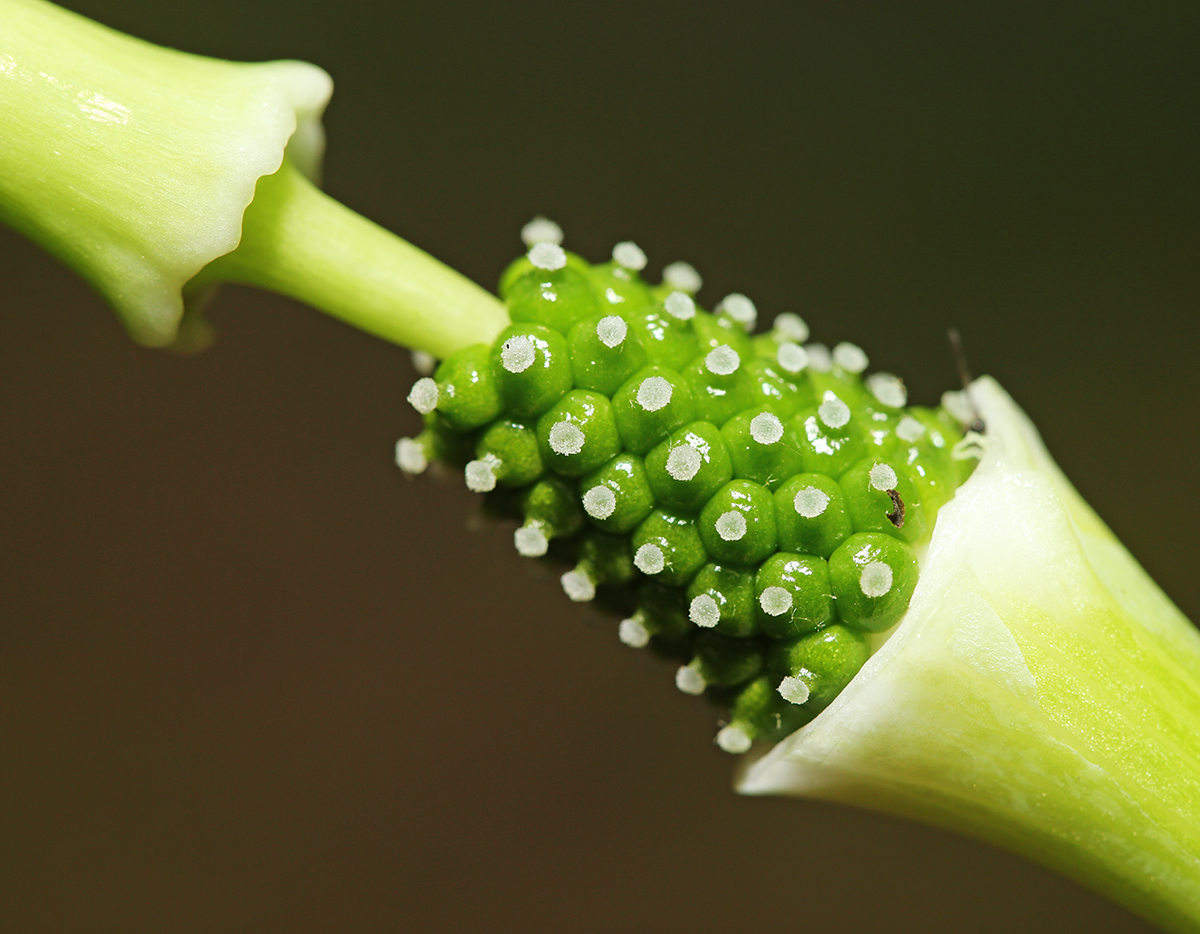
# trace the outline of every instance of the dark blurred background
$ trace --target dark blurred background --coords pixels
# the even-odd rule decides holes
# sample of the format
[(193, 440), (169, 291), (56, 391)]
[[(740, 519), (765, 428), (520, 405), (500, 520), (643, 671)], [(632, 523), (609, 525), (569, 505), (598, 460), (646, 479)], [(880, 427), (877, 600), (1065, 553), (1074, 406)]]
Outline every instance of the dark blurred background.
[[(219, 341), (191, 359), (134, 347), (103, 303), (70, 273), (13, 233), (0, 230), (0, 523), (0, 901), (4, 930), (27, 932), (721, 931), (1138, 932), (1150, 929), (1097, 896), (1006, 853), (921, 826), (819, 803), (738, 798), (729, 790), (733, 761), (713, 748), (714, 712), (673, 688), (671, 669), (619, 644), (614, 623), (569, 604), (552, 577), (515, 556), (510, 528), (473, 524), (474, 500), (458, 482), (405, 481), (391, 462), (393, 441), (418, 426), (403, 397), (414, 377), (408, 354), (277, 296), (227, 286), (210, 309)], [(163, 45), (234, 59), (305, 58), (326, 67), (338, 85), (326, 118), (328, 191), (489, 287), (519, 249), (519, 226), (540, 211), (564, 225), (568, 246), (598, 261), (627, 237), (647, 249), (653, 272), (682, 257), (705, 275), (704, 305), (738, 289), (766, 315), (797, 309), (821, 339), (858, 341), (877, 367), (905, 375), (914, 401), (930, 403), (956, 379), (944, 331), (961, 328), (975, 371), (994, 374), (1032, 415), (1069, 476), (1185, 612), (1200, 619), (1197, 483), (1200, 191), (1196, 173), (1200, 10), (1195, 4), (709, 3), (286, 3), (281, 0), (72, 0), (71, 8)]]

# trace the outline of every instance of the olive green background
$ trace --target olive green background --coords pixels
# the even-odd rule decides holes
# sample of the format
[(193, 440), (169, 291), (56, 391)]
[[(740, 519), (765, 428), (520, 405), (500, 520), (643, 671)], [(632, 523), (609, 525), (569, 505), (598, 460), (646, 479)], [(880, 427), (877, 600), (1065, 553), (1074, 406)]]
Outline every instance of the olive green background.
[[(192, 359), (135, 348), (102, 303), (70, 273), (11, 232), (0, 231), (0, 924), (13, 932), (520, 932), (713, 931), (1140, 932), (1148, 927), (1100, 898), (1017, 858), (929, 828), (820, 803), (736, 798), (729, 789), (732, 761), (713, 748), (714, 711), (674, 690), (670, 669), (618, 643), (615, 623), (568, 604), (552, 575), (512, 552), (509, 527), (476, 526), (473, 499), (456, 479), (405, 481), (391, 462), (393, 441), (418, 425), (403, 398), (414, 376), (406, 354), (278, 296), (226, 287), (211, 308), (219, 342)], [(335, 76), (325, 184), (331, 193), (489, 286), (519, 248), (519, 225), (543, 211), (565, 226), (568, 246), (596, 260), (626, 237), (646, 248), (653, 272), (682, 257), (705, 275), (704, 304), (743, 290), (765, 314), (798, 309), (820, 339), (858, 341), (877, 367), (905, 375), (915, 402), (930, 402), (956, 381), (944, 330), (961, 328), (975, 371), (994, 374), (1033, 416), (1068, 475), (1191, 618), (1200, 619), (1198, 340), (1200, 185), (1197, 181), (1200, 9), (1195, 4), (893, 3), (321, 3), (74, 0), (73, 8), (160, 43), (236, 59), (308, 58)]]

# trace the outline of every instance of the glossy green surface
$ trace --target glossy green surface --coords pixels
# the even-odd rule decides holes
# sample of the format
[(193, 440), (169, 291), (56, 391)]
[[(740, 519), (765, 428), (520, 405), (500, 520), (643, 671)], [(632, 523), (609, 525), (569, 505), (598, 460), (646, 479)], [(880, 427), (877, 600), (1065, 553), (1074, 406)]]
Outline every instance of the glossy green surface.
[(560, 399), (573, 385), (566, 339), (559, 332), (534, 324), (512, 325), (501, 332), (491, 349), (492, 370), (500, 397), (507, 413), (519, 418), (527, 418), (539, 415)]
[(891, 536), (878, 533), (857, 533), (849, 538), (834, 552), (829, 561), (830, 578), (840, 619), (846, 624), (865, 631), (881, 632), (895, 624), (905, 612), (916, 585), (919, 571), (917, 559), (907, 544)]
[(527, 486), (542, 475), (545, 469), (534, 430), (524, 423), (502, 418), (492, 423), (480, 434), (475, 451), (476, 458), (482, 460), (492, 456), (498, 463), (494, 471), (499, 485), (516, 488)]
[[(756, 634), (759, 629), (755, 607), (754, 570), (709, 563), (699, 570), (686, 589), (690, 618), (695, 625), (729, 637), (745, 638)], [(719, 615), (715, 622), (712, 615), (715, 610)]]
[[(685, 585), (691, 578), (708, 560), (695, 520), (689, 516), (660, 509), (654, 511), (635, 530), (631, 537), (631, 548), (637, 563), (639, 552), (647, 546), (658, 551), (661, 556), (662, 570), (643, 572), (663, 583), (679, 586)], [(657, 563), (648, 566), (654, 567)]]
[(558, 331), (562, 334), (568, 333), (575, 322), (598, 311), (599, 307), (587, 276), (568, 265), (556, 270), (531, 269), (512, 282), (507, 298), (510, 317), (516, 323), (535, 323)]
[(621, 449), (611, 404), (605, 395), (587, 390), (571, 390), (538, 419), (536, 431), (542, 458), (549, 467), (563, 476), (577, 477), (592, 471), (615, 456)]
[(771, 408), (745, 409), (722, 425), (721, 432), (732, 461), (735, 477), (751, 480), (773, 490), (802, 469), (799, 451), (799, 441), (793, 424), (782, 419)]
[(834, 624), (822, 630), (777, 643), (771, 648), (767, 657), (767, 669), (777, 683), (786, 677), (797, 677), (805, 683), (810, 695), (804, 705), (814, 711), (822, 710), (831, 703), (862, 667), (871, 653), (865, 637), (861, 633), (841, 624)]
[(642, 458), (623, 452), (580, 480), (579, 495), (590, 522), (602, 529), (611, 532), (625, 533), (630, 531), (647, 516), (653, 507), (655, 500), (649, 485)]
[(755, 605), (763, 632), (774, 639), (788, 639), (825, 626), (834, 621), (836, 614), (828, 564), (823, 558), (777, 551), (759, 566), (754, 585)]
[(801, 473), (792, 477), (775, 491), (775, 498), (778, 546), (782, 550), (828, 558), (839, 545), (855, 531), (845, 506), (842, 488), (834, 479), (820, 473)]
[(625, 448), (642, 455), (677, 428), (695, 419), (695, 409), (690, 389), (678, 373), (666, 367), (649, 366), (640, 370), (622, 385), (612, 399), (617, 428)]
[(670, 437), (653, 448), (646, 456), (647, 477), (657, 501), (667, 507), (688, 512), (696, 512), (726, 483), (733, 478), (732, 462), (719, 430), (709, 422), (693, 422), (673, 432)]
[(698, 522), (699, 533), (708, 552), (718, 561), (742, 565), (752, 565), (762, 561), (776, 550), (776, 528), (773, 496), (765, 487), (747, 480), (733, 480), (720, 489), (702, 508)]

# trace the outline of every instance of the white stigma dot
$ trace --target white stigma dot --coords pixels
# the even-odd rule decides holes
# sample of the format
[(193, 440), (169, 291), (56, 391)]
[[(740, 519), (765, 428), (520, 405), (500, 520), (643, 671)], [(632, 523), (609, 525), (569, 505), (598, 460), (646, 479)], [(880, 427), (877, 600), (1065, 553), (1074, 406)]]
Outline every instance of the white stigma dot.
[(869, 480), (872, 487), (876, 490), (883, 492), (895, 490), (898, 482), (897, 474), (891, 466), (883, 463), (875, 463), (869, 471)]
[(636, 397), (637, 402), (646, 412), (655, 412), (666, 406), (671, 400), (674, 389), (668, 380), (660, 376), (647, 377), (640, 385)]
[(796, 676), (785, 676), (777, 688), (779, 694), (786, 700), (791, 703), (799, 705), (803, 704), (809, 699), (810, 689), (806, 682)]
[(395, 454), (395, 459), (399, 468), (406, 473), (412, 475), (423, 473), (427, 467), (428, 463), (424, 447), (421, 443), (411, 438), (402, 438), (396, 443)]
[(663, 271), (663, 281), (673, 288), (691, 294), (696, 293), (702, 286), (702, 279), (694, 267), (685, 262), (679, 261), (668, 264)]
[(695, 314), (695, 303), (691, 296), (681, 291), (674, 291), (669, 294), (664, 302), (664, 309), (677, 320), (686, 321), (692, 319)]
[(667, 457), (666, 468), (669, 475), (674, 479), (681, 482), (685, 482), (694, 478), (702, 467), (703, 459), (699, 451), (692, 444), (684, 444), (672, 449)]
[(705, 359), (705, 366), (713, 374), (724, 376), (730, 375), (737, 371), (740, 365), (740, 357), (736, 351), (728, 345), (722, 344), (708, 353)]
[(910, 443), (914, 443), (922, 437), (926, 429), (921, 423), (911, 416), (906, 416), (900, 420), (895, 430), (896, 435), (902, 440)]
[(561, 244), (563, 237), (563, 231), (559, 225), (543, 216), (539, 215), (524, 226), (521, 231), (521, 238), (527, 247), (532, 247), (536, 244), (546, 242), (554, 244)]
[(746, 517), (739, 511), (731, 510), (722, 514), (715, 522), (715, 530), (724, 541), (738, 541), (745, 536), (747, 529)]
[(606, 485), (598, 485), (587, 491), (583, 497), (583, 506), (588, 515), (596, 519), (606, 519), (614, 513), (617, 502), (615, 492)]
[(416, 381), (407, 397), (407, 401), (421, 414), (428, 414), (436, 409), (439, 398), (439, 389), (437, 384), (431, 377), (424, 377)]
[(710, 594), (700, 594), (693, 599), (689, 606), (689, 617), (693, 623), (702, 628), (713, 628), (720, 622), (720, 608), (715, 599)]
[(618, 635), (622, 643), (633, 648), (642, 648), (648, 644), (650, 635), (642, 622), (634, 617), (621, 620), (618, 629)]
[(864, 351), (856, 345), (848, 342), (842, 342), (835, 346), (832, 356), (833, 362), (842, 369), (851, 373), (861, 373), (868, 365), (868, 359)]
[(800, 316), (790, 312), (785, 312), (776, 316), (773, 323), (773, 327), (777, 334), (787, 340), (801, 344), (809, 338), (810, 329)]
[(778, 586), (771, 586), (764, 589), (759, 599), (760, 605), (764, 612), (772, 616), (779, 616), (790, 610), (793, 604), (792, 594), (785, 588)]
[(863, 568), (859, 582), (861, 591), (868, 597), (875, 598), (884, 596), (891, 590), (893, 583), (893, 572), (890, 566), (883, 562), (876, 561), (868, 564)]
[(510, 373), (517, 374), (524, 372), (533, 364), (536, 356), (536, 349), (532, 339), (522, 335), (517, 335), (505, 341), (501, 349), (501, 361), (504, 368)]
[(720, 302), (715, 310), (718, 313), (723, 313), (739, 323), (748, 331), (753, 330), (757, 320), (757, 309), (753, 302), (747, 297), (739, 293), (733, 293), (728, 295)]
[(976, 420), (976, 411), (966, 392), (962, 391), (948, 391), (942, 394), (941, 401), (942, 407), (961, 424), (968, 425)]
[(665, 557), (661, 548), (654, 544), (648, 543), (639, 547), (634, 558), (634, 564), (639, 570), (648, 575), (659, 574), (665, 567)]
[(809, 354), (803, 347), (796, 343), (789, 341), (784, 341), (779, 345), (776, 358), (781, 368), (790, 373), (797, 374), (806, 368), (809, 364)]
[(842, 428), (850, 421), (851, 412), (847, 404), (829, 392), (818, 409), (818, 415), (821, 421), (828, 427), (834, 429)]
[(596, 334), (601, 343), (610, 348), (615, 348), (622, 344), (627, 335), (627, 324), (620, 316), (611, 315), (600, 319), (596, 326)]
[(893, 408), (903, 408), (907, 403), (907, 390), (902, 380), (893, 374), (885, 373), (876, 373), (868, 376), (865, 382), (869, 390), (880, 403)]
[(813, 486), (809, 486), (798, 491), (793, 498), (793, 505), (796, 512), (802, 517), (811, 519), (821, 516), (825, 511), (830, 501), (830, 497), (823, 491)]
[(707, 685), (706, 681), (698, 671), (688, 666), (681, 666), (676, 673), (675, 682), (678, 689), (683, 692), (692, 695), (697, 696), (703, 693)]
[(832, 369), (833, 361), (829, 350), (824, 344), (818, 343), (807, 344), (805, 348), (808, 355), (809, 366), (816, 372), (828, 372)]
[(495, 467), (498, 466), (498, 461), (493, 455), (487, 458), (472, 461), (467, 464), (464, 470), (466, 486), (472, 491), (481, 493), (493, 490), (496, 485)]
[(626, 241), (615, 245), (612, 252), (612, 258), (619, 266), (635, 271), (641, 271), (647, 265), (647, 258), (644, 252), (634, 242)]
[(411, 358), (414, 369), (420, 374), (424, 376), (428, 376), (432, 374), (436, 367), (436, 359), (430, 354), (424, 351), (414, 350), (411, 354)]
[(537, 268), (549, 271), (553, 271), (563, 268), (567, 263), (565, 251), (558, 244), (550, 242), (540, 242), (533, 245), (527, 255), (530, 262)]
[(742, 727), (735, 725), (727, 725), (718, 732), (715, 742), (723, 752), (738, 755), (748, 752), (752, 745), (752, 740)]
[(567, 420), (563, 420), (554, 424), (549, 431), (549, 445), (556, 454), (567, 456), (578, 454), (583, 449), (586, 439), (585, 435), (579, 426)]
[(764, 445), (769, 445), (778, 442), (783, 436), (783, 425), (779, 418), (770, 412), (760, 414), (751, 419), (750, 426), (750, 434), (754, 441)]
[(564, 592), (574, 602), (588, 602), (595, 598), (595, 586), (587, 574), (580, 570), (576, 569), (564, 573), (560, 579)]
[(547, 537), (540, 529), (529, 526), (524, 526), (515, 530), (514, 535), (514, 544), (519, 554), (525, 557), (539, 557), (546, 554), (549, 542)]

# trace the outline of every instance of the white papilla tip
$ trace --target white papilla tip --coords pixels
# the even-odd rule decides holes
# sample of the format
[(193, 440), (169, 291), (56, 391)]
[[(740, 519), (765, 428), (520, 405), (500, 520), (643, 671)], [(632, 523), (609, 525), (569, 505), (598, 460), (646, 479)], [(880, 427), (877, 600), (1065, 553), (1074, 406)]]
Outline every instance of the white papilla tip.
[(628, 326), (624, 319), (615, 315), (611, 315), (598, 320), (596, 327), (596, 333), (597, 337), (603, 345), (611, 349), (621, 345), (626, 338)]
[(695, 302), (689, 295), (681, 291), (674, 291), (669, 294), (664, 302), (664, 309), (673, 317), (682, 321), (691, 320), (695, 315)]
[(804, 345), (808, 356), (809, 367), (816, 372), (828, 372), (832, 369), (833, 361), (829, 350), (824, 344), (818, 343)]
[(700, 594), (691, 601), (689, 607), (689, 618), (697, 626), (703, 628), (714, 628), (720, 621), (720, 608), (715, 599), (710, 594)]
[(631, 241), (625, 241), (615, 245), (612, 252), (612, 258), (620, 266), (633, 271), (641, 271), (647, 265), (647, 258), (643, 250)]
[(875, 561), (864, 566), (860, 576), (860, 588), (867, 597), (876, 598), (884, 596), (891, 590), (893, 582), (893, 572), (890, 566), (883, 562)]
[(415, 371), (424, 376), (431, 376), (435, 369), (437, 361), (432, 355), (424, 351), (414, 350), (411, 354), (411, 359)]
[(779, 366), (787, 372), (793, 374), (797, 374), (804, 370), (809, 364), (809, 354), (803, 347), (790, 341), (783, 341), (778, 348), (776, 358)]
[(709, 352), (705, 358), (705, 366), (714, 375), (727, 376), (736, 372), (740, 365), (740, 357), (736, 351), (728, 345), (722, 344)]
[(847, 342), (842, 342), (835, 346), (832, 356), (834, 364), (847, 372), (857, 374), (865, 370), (869, 362), (865, 352), (857, 345)]
[(652, 575), (660, 573), (665, 567), (665, 555), (660, 547), (651, 543), (641, 545), (634, 556), (634, 564), (643, 574)]
[(789, 312), (785, 312), (776, 316), (773, 323), (773, 328), (777, 335), (788, 341), (803, 344), (810, 335), (810, 330), (807, 324), (799, 315)]
[(867, 377), (865, 381), (868, 389), (881, 404), (893, 408), (903, 408), (907, 403), (907, 390), (902, 380), (898, 377), (889, 373), (875, 373)]
[(563, 268), (566, 264), (567, 260), (565, 251), (557, 243), (547, 242), (539, 242), (532, 246), (527, 255), (529, 260), (534, 267), (548, 271), (555, 271)]
[(678, 689), (687, 694), (697, 696), (703, 693), (707, 685), (702, 675), (695, 669), (689, 666), (681, 666), (676, 673), (675, 682)]
[(499, 463), (497, 459), (490, 455), (486, 458), (472, 461), (467, 464), (464, 471), (466, 485), (471, 491), (479, 493), (489, 492), (496, 487), (496, 477), (495, 470)]
[(649, 643), (650, 635), (642, 622), (635, 617), (622, 619), (618, 628), (618, 635), (622, 643), (630, 647), (639, 648), (645, 647)]
[(617, 502), (615, 492), (610, 488), (602, 484), (589, 489), (583, 496), (583, 506), (588, 515), (593, 518), (601, 520), (610, 517), (615, 510)]
[(501, 349), (501, 361), (504, 369), (511, 373), (516, 374), (522, 373), (532, 365), (536, 357), (536, 349), (532, 339), (522, 335), (516, 335), (506, 340)]
[(747, 297), (739, 293), (731, 293), (720, 302), (715, 310), (718, 313), (724, 313), (743, 326), (746, 331), (753, 331), (757, 320), (757, 309), (753, 302)]
[(760, 444), (767, 445), (776, 443), (782, 438), (784, 431), (783, 425), (780, 419), (772, 413), (766, 412), (755, 416), (750, 423), (750, 434), (754, 441)]
[(730, 724), (724, 727), (718, 732), (715, 741), (721, 750), (734, 755), (738, 755), (748, 752), (752, 745), (752, 740), (742, 727)]
[(439, 389), (437, 384), (431, 377), (424, 377), (416, 381), (407, 397), (407, 401), (411, 404), (416, 411), (423, 415), (428, 414), (436, 409), (439, 397)]
[(789, 611), (793, 604), (793, 595), (786, 589), (779, 586), (771, 586), (764, 589), (759, 598), (759, 602), (763, 611), (771, 616), (779, 616)]
[(872, 487), (877, 491), (884, 492), (895, 490), (898, 480), (895, 470), (889, 465), (881, 463), (875, 463), (869, 471), (869, 480)]
[(575, 569), (563, 574), (560, 579), (564, 592), (574, 602), (588, 602), (595, 598), (595, 585), (587, 574), (583, 570)]
[(395, 460), (398, 467), (407, 474), (414, 475), (423, 473), (428, 466), (428, 462), (424, 447), (419, 441), (406, 437), (398, 440), (395, 449)]
[(549, 542), (547, 537), (542, 530), (529, 526), (524, 526), (514, 530), (514, 544), (519, 554), (525, 557), (541, 557), (547, 553)]
[(702, 279), (696, 270), (691, 264), (680, 261), (676, 261), (667, 265), (663, 271), (663, 281), (673, 288), (691, 294), (698, 292), (702, 286)]
[(914, 443), (920, 439), (924, 434), (926, 429), (921, 423), (911, 416), (905, 416), (900, 421), (895, 430), (896, 435), (902, 440), (908, 443)]
[(777, 689), (779, 694), (786, 700), (793, 704), (802, 705), (809, 699), (810, 689), (807, 683), (797, 676), (787, 676), (782, 679)]
[(720, 515), (714, 524), (716, 532), (725, 541), (738, 541), (745, 536), (747, 529), (746, 517), (740, 511), (730, 510)]
[(585, 435), (579, 426), (567, 420), (563, 420), (554, 424), (550, 429), (548, 439), (550, 448), (557, 454), (564, 456), (569, 456), (577, 454), (583, 449), (586, 439)]
[(662, 376), (653, 376), (645, 379), (640, 385), (637, 392), (636, 401), (646, 412), (655, 412), (666, 406), (672, 400), (673, 388), (670, 382)]
[(962, 391), (946, 391), (941, 398), (941, 405), (947, 412), (961, 424), (968, 425), (974, 422), (977, 417), (975, 408), (966, 392)]
[(561, 244), (563, 237), (563, 231), (557, 223), (543, 216), (539, 215), (523, 226), (520, 237), (527, 247), (532, 247), (539, 243), (551, 243), (556, 245)]
[(825, 511), (830, 501), (830, 497), (823, 491), (813, 486), (808, 486), (798, 491), (793, 498), (793, 506), (798, 515), (811, 519), (821, 516)]
[(700, 470), (703, 463), (703, 459), (700, 451), (688, 442), (671, 449), (666, 462), (666, 470), (673, 479), (684, 483), (694, 478)]
[(821, 421), (828, 427), (832, 429), (838, 429), (844, 427), (850, 420), (851, 412), (847, 404), (828, 391), (825, 399), (818, 408), (818, 415)]

